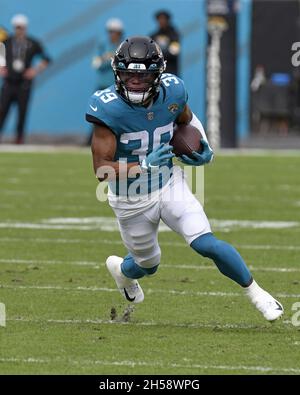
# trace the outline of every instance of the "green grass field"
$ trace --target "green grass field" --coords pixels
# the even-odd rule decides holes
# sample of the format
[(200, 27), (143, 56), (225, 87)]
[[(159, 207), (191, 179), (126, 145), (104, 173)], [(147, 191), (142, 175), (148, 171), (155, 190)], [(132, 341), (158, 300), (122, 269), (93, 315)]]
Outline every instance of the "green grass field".
[[(208, 217), (214, 220), (216, 235), (234, 244), (251, 267), (256, 280), (282, 302), (285, 308), (284, 319), (273, 324), (266, 322), (244, 296), (239, 286), (222, 276), (210, 261), (199, 256), (189, 248), (179, 236), (170, 232), (161, 232), (162, 263), (156, 275), (141, 281), (145, 294), (145, 301), (131, 310), (118, 292), (104, 265), (106, 257), (111, 254), (122, 255), (126, 253), (112, 219), (113, 214), (107, 203), (99, 203), (94, 196), (97, 184), (92, 171), (89, 151), (61, 153), (0, 153), (0, 301), (6, 305), (6, 327), (0, 327), (0, 374), (257, 374), (300, 374), (300, 326), (292, 326), (293, 304), (300, 301), (300, 155), (219, 155), (205, 171), (205, 207)], [(227, 223), (221, 220), (233, 220), (238, 222)]]

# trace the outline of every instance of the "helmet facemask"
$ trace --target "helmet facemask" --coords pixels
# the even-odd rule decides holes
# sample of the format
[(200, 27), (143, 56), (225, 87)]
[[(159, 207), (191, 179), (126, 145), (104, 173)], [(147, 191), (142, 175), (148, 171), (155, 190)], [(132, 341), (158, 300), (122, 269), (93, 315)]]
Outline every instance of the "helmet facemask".
[(120, 92), (125, 99), (133, 104), (138, 104), (143, 105), (156, 95), (159, 90), (160, 82), (160, 78), (161, 74), (157, 72), (142, 70), (116, 70), (116, 82)]

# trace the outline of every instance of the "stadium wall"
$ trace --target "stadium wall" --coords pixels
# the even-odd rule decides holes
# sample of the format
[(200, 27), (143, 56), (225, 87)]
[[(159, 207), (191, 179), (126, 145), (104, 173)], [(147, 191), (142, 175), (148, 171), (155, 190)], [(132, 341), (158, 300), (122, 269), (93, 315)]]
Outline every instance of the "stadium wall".
[[(189, 94), (189, 101), (195, 112), (205, 121), (205, 75), (206, 39), (206, 17), (205, 0), (54, 0), (42, 3), (38, 0), (28, 0), (22, 3), (18, 0), (1, 0), (1, 25), (10, 30), (10, 18), (17, 13), (25, 13), (30, 19), (29, 33), (42, 41), (53, 62), (47, 71), (36, 80), (27, 125), (28, 133), (59, 134), (68, 134), (87, 135), (89, 128), (84, 119), (86, 105), (89, 95), (93, 93), (97, 84), (97, 74), (90, 66), (92, 57), (95, 53), (99, 41), (106, 40), (105, 23), (109, 17), (119, 17), (124, 21), (126, 35), (151, 33), (157, 27), (152, 14), (159, 9), (167, 9), (172, 13), (174, 25), (178, 28), (182, 36), (181, 76), (185, 81)], [(11, 135), (14, 128), (14, 112), (11, 112), (5, 128)]]

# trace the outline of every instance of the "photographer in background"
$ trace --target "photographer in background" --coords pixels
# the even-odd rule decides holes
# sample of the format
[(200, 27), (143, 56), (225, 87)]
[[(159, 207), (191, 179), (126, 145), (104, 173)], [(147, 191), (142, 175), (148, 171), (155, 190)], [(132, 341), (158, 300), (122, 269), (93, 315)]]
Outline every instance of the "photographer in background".
[(108, 35), (108, 40), (100, 44), (98, 50), (98, 54), (93, 58), (92, 63), (92, 67), (98, 71), (99, 75), (99, 82), (97, 88), (98, 90), (102, 90), (108, 87), (114, 83), (114, 75), (111, 66), (111, 60), (117, 48), (122, 41), (124, 28), (121, 20), (117, 18), (110, 18), (106, 23), (106, 28)]
[[(92, 58), (92, 67), (98, 71), (99, 78), (96, 90), (103, 90), (114, 84), (114, 74), (111, 65), (111, 60), (115, 52), (123, 39), (124, 29), (123, 23), (120, 19), (116, 18), (109, 18), (106, 23), (106, 29), (108, 36), (108, 40), (99, 44), (98, 50), (98, 54)], [(90, 146), (92, 138), (92, 133), (91, 131), (86, 142), (86, 145)]]
[[(17, 103), (18, 109), (18, 120), (16, 130), (16, 135), (15, 144), (22, 144), (24, 141), (24, 128), (28, 106), (34, 78), (48, 66), (50, 59), (45, 53), (39, 41), (27, 36), (28, 18), (24, 15), (18, 14), (13, 17), (11, 21), (14, 30), (14, 34), (5, 39), (3, 43), (5, 47), (5, 65), (0, 65), (0, 75), (3, 79), (3, 82), (0, 97), (0, 132), (2, 128), (12, 103)], [(33, 61), (36, 56), (40, 56), (41, 60), (36, 66), (32, 65)]]
[(167, 62), (166, 68), (166, 72), (174, 74), (180, 76), (179, 64), (180, 44), (180, 37), (179, 33), (171, 23), (171, 16), (169, 12), (164, 10), (156, 12), (155, 17), (158, 23), (158, 30), (151, 34), (151, 38), (156, 41), (161, 48), (164, 56), (164, 58)]

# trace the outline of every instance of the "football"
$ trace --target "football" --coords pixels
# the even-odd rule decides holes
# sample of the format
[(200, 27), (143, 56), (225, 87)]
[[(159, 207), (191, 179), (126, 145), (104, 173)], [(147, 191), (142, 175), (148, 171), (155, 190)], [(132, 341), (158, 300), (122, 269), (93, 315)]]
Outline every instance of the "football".
[(192, 153), (193, 151), (202, 152), (203, 147), (200, 141), (202, 137), (201, 132), (195, 127), (191, 125), (185, 124), (180, 124), (175, 126), (173, 136), (169, 144), (173, 146), (173, 151), (176, 156), (186, 155), (193, 158)]

